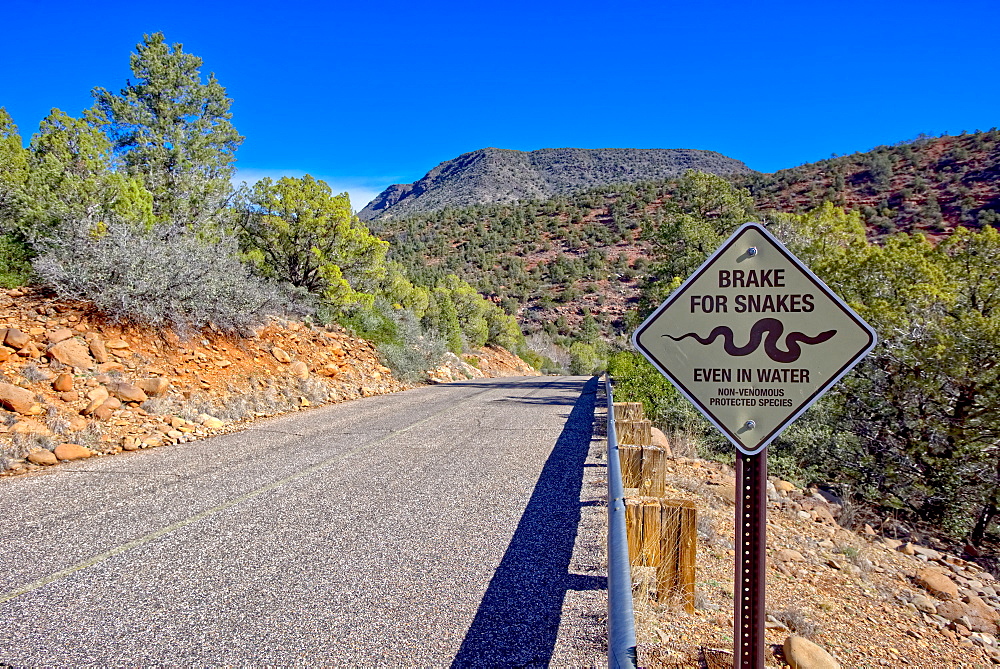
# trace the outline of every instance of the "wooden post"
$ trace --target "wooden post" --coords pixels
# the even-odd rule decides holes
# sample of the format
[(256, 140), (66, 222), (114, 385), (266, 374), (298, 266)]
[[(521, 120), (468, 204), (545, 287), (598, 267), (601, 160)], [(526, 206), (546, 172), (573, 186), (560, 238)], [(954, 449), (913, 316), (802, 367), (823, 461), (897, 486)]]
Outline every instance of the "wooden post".
[(694, 600), (696, 545), (697, 540), (696, 527), (696, 509), (692, 501), (663, 500), (661, 507), (661, 555), (663, 559), (657, 567), (657, 595), (659, 600), (679, 599), (686, 612), (694, 613)]
[(629, 558), (629, 563), (633, 566), (638, 565), (641, 559), (642, 539), (642, 508), (641, 501), (637, 498), (625, 498), (625, 507), (626, 530)]
[(643, 495), (662, 498), (665, 494), (666, 462), (666, 453), (662, 448), (643, 446), (641, 456), (641, 483), (640, 488)]
[(618, 437), (619, 444), (625, 444), (641, 446), (651, 445), (652, 441), (651, 422), (647, 420), (616, 420), (615, 426)]
[(613, 404), (616, 419), (628, 421), (644, 419), (643, 406), (641, 402), (617, 402)]
[(638, 446), (627, 446), (619, 446), (619, 459), (621, 467), (622, 480), (624, 488), (629, 489), (639, 488), (642, 482), (641, 473), (642, 448)]

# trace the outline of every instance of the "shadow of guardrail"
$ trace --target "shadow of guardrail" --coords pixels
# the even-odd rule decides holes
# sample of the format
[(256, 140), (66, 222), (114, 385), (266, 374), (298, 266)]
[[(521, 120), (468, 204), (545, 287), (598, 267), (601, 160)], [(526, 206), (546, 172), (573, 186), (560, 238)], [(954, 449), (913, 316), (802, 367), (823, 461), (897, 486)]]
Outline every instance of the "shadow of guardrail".
[(490, 666), (547, 666), (552, 655), (560, 623), (564, 597), (568, 590), (607, 589), (606, 578), (568, 573), (581, 514), (580, 498), (585, 462), (593, 433), (595, 395), (599, 381), (596, 377), (586, 382), (546, 463), (513, 536), (480, 604), (475, 616), (451, 667)]

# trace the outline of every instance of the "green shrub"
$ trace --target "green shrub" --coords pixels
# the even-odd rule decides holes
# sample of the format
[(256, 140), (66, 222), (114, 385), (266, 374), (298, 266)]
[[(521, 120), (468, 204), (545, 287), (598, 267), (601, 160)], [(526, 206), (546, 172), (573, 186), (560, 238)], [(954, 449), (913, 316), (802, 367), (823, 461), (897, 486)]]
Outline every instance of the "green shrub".
[(13, 233), (0, 235), (0, 288), (13, 288), (28, 284), (32, 277), (31, 260), (33, 253), (30, 247), (21, 236)]

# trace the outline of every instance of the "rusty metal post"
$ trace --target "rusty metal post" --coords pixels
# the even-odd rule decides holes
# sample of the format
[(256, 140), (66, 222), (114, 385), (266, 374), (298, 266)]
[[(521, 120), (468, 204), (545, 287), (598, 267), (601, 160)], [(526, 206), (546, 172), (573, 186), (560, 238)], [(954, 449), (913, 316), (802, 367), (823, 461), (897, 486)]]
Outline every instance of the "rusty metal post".
[(765, 590), (766, 574), (766, 489), (767, 475), (766, 448), (755, 455), (747, 455), (738, 451), (736, 455), (736, 474), (737, 496), (735, 526), (737, 535), (736, 540), (734, 635), (735, 640), (734, 669), (764, 669)]

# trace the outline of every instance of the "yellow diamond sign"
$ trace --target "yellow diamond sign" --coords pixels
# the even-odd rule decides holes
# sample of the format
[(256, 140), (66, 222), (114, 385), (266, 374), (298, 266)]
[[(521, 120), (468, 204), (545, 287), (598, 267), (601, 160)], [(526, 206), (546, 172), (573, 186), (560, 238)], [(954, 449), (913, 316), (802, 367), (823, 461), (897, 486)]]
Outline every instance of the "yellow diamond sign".
[(741, 227), (635, 331), (632, 342), (741, 452), (751, 455), (759, 452), (867, 354), (876, 345), (876, 332), (762, 226), (752, 222)]

